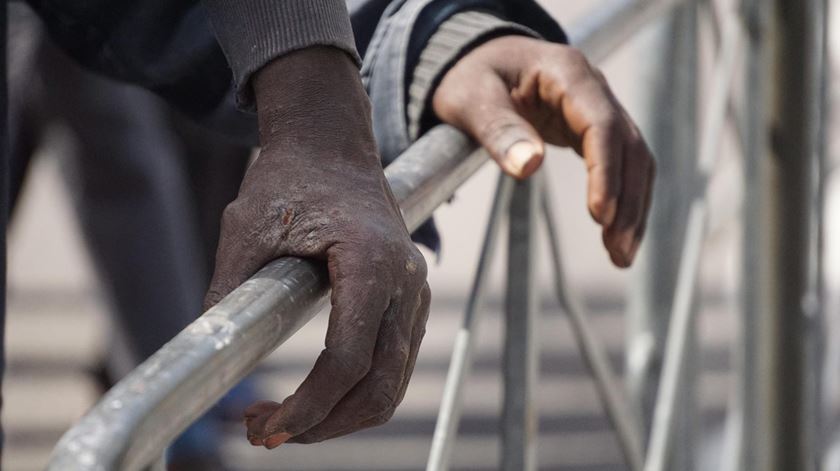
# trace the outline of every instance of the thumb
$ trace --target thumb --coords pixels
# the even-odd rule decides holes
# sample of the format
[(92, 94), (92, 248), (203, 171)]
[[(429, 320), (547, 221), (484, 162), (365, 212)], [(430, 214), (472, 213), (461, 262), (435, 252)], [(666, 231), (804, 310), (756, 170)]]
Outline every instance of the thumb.
[(545, 143), (533, 126), (516, 111), (506, 92), (506, 100), (502, 100), (490, 106), (484, 106), (472, 107), (465, 120), (467, 131), (484, 147), (506, 174), (518, 179), (524, 179), (533, 174), (540, 166), (543, 160), (545, 152)]
[(512, 71), (502, 73), (494, 67), (489, 67), (485, 58), (474, 64), (464, 60), (446, 74), (434, 94), (432, 104), (436, 114), (441, 120), (466, 132), (484, 147), (506, 174), (518, 179), (527, 178), (539, 168), (545, 154), (545, 144), (537, 130), (518, 111), (511, 94), (516, 93), (506, 76), (514, 75)]

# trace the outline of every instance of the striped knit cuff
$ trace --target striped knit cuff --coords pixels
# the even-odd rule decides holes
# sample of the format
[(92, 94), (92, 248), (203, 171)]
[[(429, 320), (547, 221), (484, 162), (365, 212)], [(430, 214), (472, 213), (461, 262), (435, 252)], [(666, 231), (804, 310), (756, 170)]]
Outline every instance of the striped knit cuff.
[(317, 45), (337, 47), (345, 51), (360, 65), (361, 61), (356, 50), (352, 29), (345, 0), (205, 0), (216, 35), (232, 70), (238, 105), (245, 109), (254, 110), (254, 98), (250, 83), (251, 75), (274, 59), (290, 52)]
[(537, 33), (527, 27), (503, 20), (491, 14), (478, 11), (466, 11), (454, 15), (445, 21), (431, 37), (422, 52), (414, 69), (409, 90), (407, 113), (409, 136), (413, 142), (426, 130), (431, 127), (431, 99), (435, 89), (451, 66), (473, 48), (490, 39), (506, 35), (523, 35), (539, 37)]

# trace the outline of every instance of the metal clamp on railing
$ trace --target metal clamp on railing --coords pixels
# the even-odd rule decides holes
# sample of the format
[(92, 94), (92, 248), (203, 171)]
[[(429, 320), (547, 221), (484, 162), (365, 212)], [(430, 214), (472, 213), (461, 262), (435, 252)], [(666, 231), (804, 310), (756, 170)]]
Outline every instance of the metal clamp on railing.
[[(312, 318), (326, 302), (329, 286), (326, 271), (320, 263), (296, 258), (282, 258), (268, 265), (194, 322), (109, 391), (95, 407), (64, 435), (53, 452), (48, 470), (136, 470), (153, 463), (161, 456), (167, 445), (267, 356)], [(386, 176), (397, 199), (408, 228), (414, 230), (471, 175), (486, 161), (487, 157), (459, 132), (441, 125), (416, 143), (393, 164), (386, 169)]]

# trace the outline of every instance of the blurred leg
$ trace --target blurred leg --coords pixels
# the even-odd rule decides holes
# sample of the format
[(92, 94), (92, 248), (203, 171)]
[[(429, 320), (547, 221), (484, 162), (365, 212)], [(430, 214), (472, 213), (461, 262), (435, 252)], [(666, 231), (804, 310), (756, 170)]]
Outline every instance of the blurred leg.
[[(118, 340), (121, 336), (129, 346), (120, 366), (110, 357), (110, 378), (117, 378), (156, 351), (200, 314), (205, 282), (196, 222), (181, 161), (179, 142), (170, 130), (163, 107), (146, 92), (93, 76), (82, 71), (54, 50), (46, 49), (41, 54), (41, 71), (48, 77), (62, 76), (63, 82), (51, 81), (46, 92), (48, 105), (74, 133), (76, 147), (68, 166), (82, 227), (103, 282), (109, 291), (118, 317)], [(219, 452), (221, 438), (218, 421), (214, 416), (205, 416), (188, 429), (170, 452), (171, 469), (212, 471), (222, 468)]]
[(213, 133), (172, 112), (172, 122), (182, 147), (182, 155), (189, 179), (191, 197), (194, 202), (204, 257), (205, 280), (208, 286), (215, 263), (215, 254), (218, 243), (221, 216), (224, 209), (237, 195), (248, 164), (252, 149), (218, 138)]
[(113, 295), (113, 301), (136, 358), (141, 360), (151, 355), (199, 314), (203, 294), (196, 227), (191, 214), (184, 172), (179, 163), (177, 143), (167, 127), (163, 109), (146, 92), (85, 73), (56, 51), (50, 48), (43, 51), (41, 69), (46, 77), (62, 77), (61, 81), (50, 81), (46, 101), (63, 119), (77, 138), (78, 147), (69, 166), (83, 228), (104, 283)]

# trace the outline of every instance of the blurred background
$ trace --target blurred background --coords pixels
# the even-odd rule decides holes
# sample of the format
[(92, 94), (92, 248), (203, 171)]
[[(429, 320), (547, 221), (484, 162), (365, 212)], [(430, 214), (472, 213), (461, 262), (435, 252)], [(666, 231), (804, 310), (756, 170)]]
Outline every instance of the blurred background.
[[(121, 325), (110, 314), (117, 304), (110, 284), (102, 279), (103, 265), (92, 261), (72, 194), (79, 163), (64, 155), (76, 145), (68, 128), (58, 125), (46, 130), (44, 142), (34, 153), (9, 236), (9, 274), (6, 378), (3, 382), (4, 469), (15, 471), (41, 470), (60, 435), (98, 399), (104, 362), (118, 362)], [(425, 467), (455, 332), (460, 324), (498, 172), (488, 164), (436, 213), (444, 241), (440, 257), (427, 251), (433, 300), (427, 334), (411, 385), (393, 420), (384, 426), (330, 442), (309, 446), (291, 445), (272, 452), (249, 446), (244, 437), (244, 426), (233, 416), (222, 427), (221, 451), (229, 468), (239, 470), (417, 470)], [(698, 411), (694, 428), (699, 437), (694, 452), (706, 469), (718, 469), (726, 403), (731, 395), (733, 342), (739, 327), (737, 284), (741, 250), (739, 213), (728, 204), (741, 196), (740, 165), (733, 132), (724, 132), (720, 161), (712, 183), (711, 233), (703, 256), (698, 325), (697, 379), (693, 391)], [(540, 436), (539, 469), (563, 471), (616, 471), (626, 469), (594, 388), (555, 297), (548, 263), (544, 259), (539, 271), (542, 315), (538, 332), (542, 350), (539, 389)], [(640, 285), (633, 277), (646, 263), (623, 272), (613, 267), (601, 245), (600, 233), (585, 208), (585, 175), (582, 163), (571, 152), (552, 149), (546, 168), (561, 228), (563, 249), (570, 283), (584, 300), (616, 370), (625, 370), (626, 323), (624, 314)], [(498, 455), (498, 423), (501, 400), (500, 361), (504, 291), (504, 256), (495, 263), (473, 369), (466, 391), (464, 413), (453, 462), (454, 469), (475, 470), (495, 469)], [(655, 75), (667, 32), (664, 22), (658, 22), (642, 32), (602, 63), (604, 73), (631, 115), (647, 130), (662, 117), (651, 103), (662, 77)], [(320, 315), (265, 361), (252, 379), (260, 398), (279, 400), (293, 391), (308, 371), (322, 346), (327, 316)], [(827, 324), (831, 333), (840, 325), (837, 297), (840, 285), (840, 193), (829, 178), (826, 208), (826, 249), (824, 261), (829, 298)], [(837, 376), (840, 351), (829, 342), (825, 358), (827, 407), (824, 441), (831, 445), (838, 401)], [(572, 24), (595, 9), (598, 2), (543, 0), (544, 4), (563, 25)], [(700, 92), (710, 76), (714, 46), (713, 31), (701, 31)], [(840, 51), (840, 30), (829, 28), (831, 51)], [(830, 453), (825, 470), (840, 470), (840, 457)], [(646, 244), (647, 257), (655, 257), (658, 248)], [(838, 152), (836, 139), (830, 139), (830, 156)], [(832, 24), (837, 24), (839, 9), (834, 8)], [(673, 220), (675, 233), (685, 223)], [(722, 12), (730, 2), (717, 2)]]

